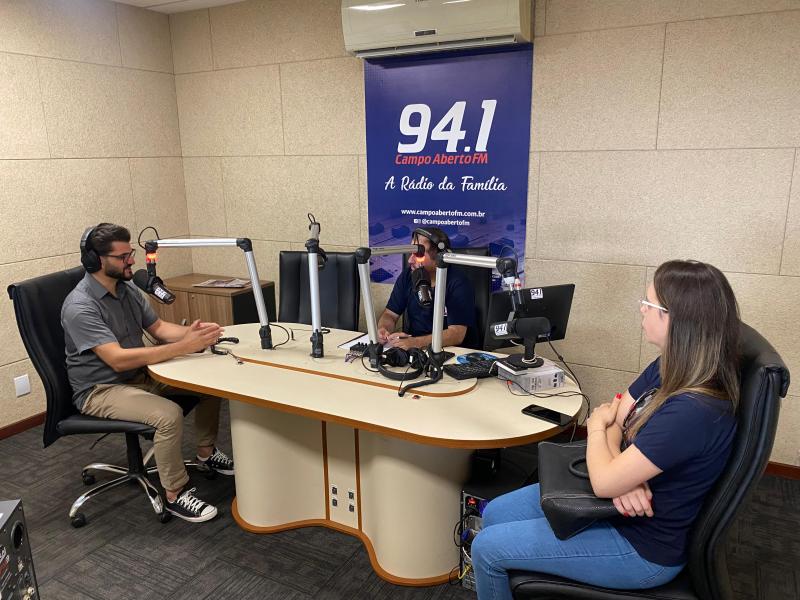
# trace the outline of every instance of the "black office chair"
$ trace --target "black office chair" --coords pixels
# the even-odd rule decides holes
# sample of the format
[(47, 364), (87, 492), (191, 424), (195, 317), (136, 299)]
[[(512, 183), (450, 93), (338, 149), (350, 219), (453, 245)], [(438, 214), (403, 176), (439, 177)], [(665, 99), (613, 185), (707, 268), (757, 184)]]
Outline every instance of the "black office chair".
[[(18, 328), (28, 354), (43, 383), (46, 395), (46, 415), (43, 434), (43, 446), (47, 447), (60, 437), (77, 434), (96, 434), (125, 433), (126, 439), (128, 466), (124, 467), (93, 462), (82, 469), (83, 484), (92, 485), (95, 481), (92, 471), (106, 471), (122, 476), (98, 485), (80, 496), (71, 506), (69, 516), (73, 526), (80, 527), (87, 523), (85, 514), (78, 511), (86, 501), (100, 493), (132, 481), (138, 482), (142, 486), (161, 522), (167, 522), (171, 516), (165, 509), (163, 499), (154, 485), (149, 481), (147, 474), (157, 471), (156, 467), (145, 468), (151, 454), (144, 461), (138, 439), (140, 435), (152, 439), (156, 429), (141, 423), (100, 418), (79, 414), (72, 401), (72, 390), (66, 371), (64, 334), (60, 321), (61, 307), (65, 298), (83, 277), (85, 272), (83, 266), (26, 280), (8, 287), (9, 296), (13, 302)], [(195, 404), (191, 399), (174, 398), (187, 414)], [(186, 462), (186, 466), (199, 466), (194, 463)]]
[[(491, 285), (492, 269), (453, 265), (449, 268), (459, 269), (469, 280), (474, 290), (475, 312), (475, 343), (471, 346), (462, 343), (462, 347), (472, 347), (476, 350), (483, 350), (491, 293)], [(451, 250), (455, 253), (477, 256), (489, 256), (488, 248), (483, 247), (475, 248), (459, 248)], [(409, 334), (408, 320), (404, 312), (403, 319), (403, 331)], [(403, 255), (403, 264), (406, 265), (410, 255)]]
[(738, 428), (728, 464), (706, 500), (690, 534), (688, 566), (671, 583), (645, 590), (615, 590), (598, 587), (546, 574), (527, 572), (510, 572), (510, 583), (514, 598), (519, 600), (537, 598), (562, 599), (635, 600), (733, 600), (726, 562), (725, 545), (728, 530), (739, 510), (750, 496), (766, 466), (774, 440), (780, 408), (780, 398), (785, 397), (789, 384), (789, 373), (781, 358), (770, 344), (755, 330), (743, 323), (742, 330), (743, 356), (741, 394), (737, 413)]
[[(353, 331), (358, 331), (360, 299), (360, 285), (354, 253), (330, 252), (327, 256), (325, 267), (319, 271), (320, 305), (320, 314), (322, 326)], [(279, 311), (278, 320), (282, 322), (311, 324), (310, 287), (308, 269), (308, 254), (304, 251), (281, 251), (279, 255)]]

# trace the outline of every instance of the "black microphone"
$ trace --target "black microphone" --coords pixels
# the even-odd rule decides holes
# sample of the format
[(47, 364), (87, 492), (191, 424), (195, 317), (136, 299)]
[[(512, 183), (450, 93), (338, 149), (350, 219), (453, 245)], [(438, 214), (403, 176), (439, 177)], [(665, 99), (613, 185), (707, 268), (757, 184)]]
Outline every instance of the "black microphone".
[(420, 306), (425, 307), (431, 306), (433, 301), (430, 280), (426, 270), (422, 267), (421, 267), (411, 271), (411, 280), (413, 288)]
[(149, 275), (145, 269), (141, 269), (134, 273), (132, 280), (135, 285), (147, 293), (154, 296), (165, 304), (172, 304), (176, 298), (175, 294), (166, 288), (163, 282), (159, 277)]

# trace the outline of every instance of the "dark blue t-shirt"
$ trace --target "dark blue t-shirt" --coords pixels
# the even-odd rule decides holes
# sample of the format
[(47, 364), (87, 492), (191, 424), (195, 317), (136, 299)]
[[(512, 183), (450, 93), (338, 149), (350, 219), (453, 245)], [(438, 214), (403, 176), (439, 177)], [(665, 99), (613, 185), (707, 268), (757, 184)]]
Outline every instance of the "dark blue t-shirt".
[[(688, 534), (706, 496), (723, 469), (729, 456), (736, 428), (736, 421), (731, 402), (706, 395), (689, 393), (672, 396), (651, 416), (638, 432), (631, 443), (663, 472), (648, 482), (652, 493), (653, 517), (616, 517), (610, 521), (644, 559), (660, 565), (675, 566), (687, 563), (686, 551)], [(655, 359), (628, 389), (635, 401), (661, 385), (659, 366), (660, 359)]]
[[(461, 345), (473, 348), (477, 340), (475, 325), (475, 304), (473, 288), (466, 276), (456, 267), (449, 267), (446, 288), (444, 329), (451, 325), (461, 325), (469, 328)], [(405, 330), (413, 336), (430, 335), (432, 331), (433, 319), (433, 306), (423, 307), (419, 304), (411, 282), (411, 269), (405, 268), (396, 281), (386, 308), (400, 316), (407, 310)], [(434, 297), (437, 292), (436, 287), (433, 287)]]

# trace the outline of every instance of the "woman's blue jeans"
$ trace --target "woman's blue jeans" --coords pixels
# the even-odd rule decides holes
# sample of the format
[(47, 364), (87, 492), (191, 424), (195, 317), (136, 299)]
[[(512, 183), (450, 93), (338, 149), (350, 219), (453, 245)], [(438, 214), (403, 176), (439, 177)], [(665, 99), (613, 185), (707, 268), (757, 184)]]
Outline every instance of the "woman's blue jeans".
[(557, 539), (541, 510), (539, 484), (534, 484), (501, 496), (490, 502), (483, 513), (483, 528), (472, 542), (472, 558), (479, 600), (512, 600), (507, 570), (526, 570), (557, 575), (578, 581), (614, 589), (643, 589), (661, 585), (673, 579), (684, 568), (658, 565), (642, 559), (628, 541), (608, 522), (599, 522), (567, 540)]

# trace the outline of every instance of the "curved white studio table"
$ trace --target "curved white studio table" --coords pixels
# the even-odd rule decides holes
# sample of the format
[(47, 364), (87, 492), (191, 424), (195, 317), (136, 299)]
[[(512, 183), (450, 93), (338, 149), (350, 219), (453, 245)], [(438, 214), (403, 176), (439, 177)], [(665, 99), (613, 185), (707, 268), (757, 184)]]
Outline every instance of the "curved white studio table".
[[(459, 501), (472, 449), (520, 445), (550, 437), (563, 429), (520, 413), (534, 398), (514, 395), (496, 378), (457, 381), (449, 378), (398, 397), (397, 383), (366, 370), (360, 362), (346, 363), (338, 345), (359, 335), (355, 332), (333, 330), (324, 336), (325, 358), (310, 358), (309, 325), (282, 324), (304, 331), (295, 331), (295, 340), (274, 350), (261, 350), (257, 323), (225, 327), (225, 335), (239, 337), (239, 345), (224, 344), (246, 361), (238, 366), (232, 357), (205, 353), (183, 357), (148, 367), (153, 378), (167, 384), (230, 399), (232, 440), (236, 466), (236, 498), (231, 509), (237, 522), (247, 531), (269, 533), (302, 526), (322, 525), (357, 536), (365, 543), (374, 571), (390, 582), (408, 585), (430, 585), (446, 582), (459, 557), (452, 539), (453, 526), (459, 519)], [(581, 408), (580, 396), (565, 398), (535, 399), (535, 403), (575, 416)], [(281, 330), (273, 327), (273, 343), (278, 344), (286, 338)], [(571, 382), (559, 391), (578, 390)], [(471, 350), (450, 348), (460, 354)]]

